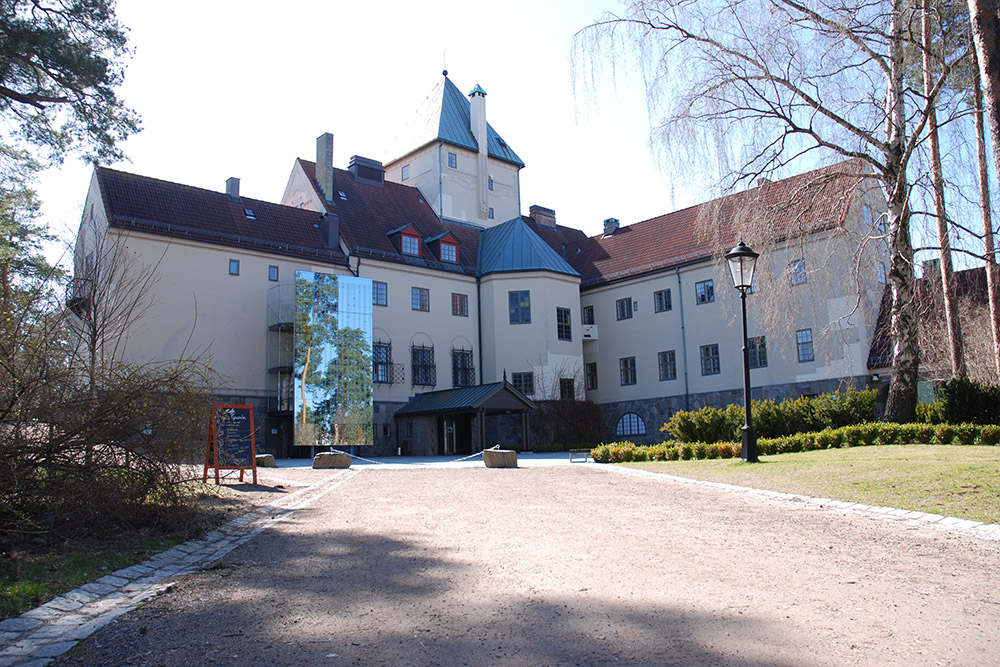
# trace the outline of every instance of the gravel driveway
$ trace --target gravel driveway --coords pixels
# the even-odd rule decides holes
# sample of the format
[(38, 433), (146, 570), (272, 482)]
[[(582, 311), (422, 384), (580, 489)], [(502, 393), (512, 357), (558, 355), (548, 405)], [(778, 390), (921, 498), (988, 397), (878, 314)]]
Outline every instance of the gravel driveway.
[[(181, 578), (173, 589), (93, 635), (59, 664), (83, 665), (476, 665), (713, 664), (736, 665), (839, 665), (1000, 664), (1000, 544), (812, 506), (776, 502), (656, 479), (624, 476), (580, 465), (510, 469), (471, 468), (363, 471), (230, 554), (214, 568)], [(283, 476), (316, 472), (281, 470)]]

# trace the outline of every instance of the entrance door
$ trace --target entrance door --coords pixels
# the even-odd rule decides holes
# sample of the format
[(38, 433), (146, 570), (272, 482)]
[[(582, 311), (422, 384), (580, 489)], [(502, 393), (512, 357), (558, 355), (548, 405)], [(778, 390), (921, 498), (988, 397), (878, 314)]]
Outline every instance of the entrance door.
[(444, 448), (443, 455), (451, 455), (456, 453), (456, 428), (455, 419), (452, 417), (444, 417), (443, 422)]
[(459, 415), (454, 418), (455, 432), (455, 454), (468, 455), (472, 453), (472, 433), (473, 415)]

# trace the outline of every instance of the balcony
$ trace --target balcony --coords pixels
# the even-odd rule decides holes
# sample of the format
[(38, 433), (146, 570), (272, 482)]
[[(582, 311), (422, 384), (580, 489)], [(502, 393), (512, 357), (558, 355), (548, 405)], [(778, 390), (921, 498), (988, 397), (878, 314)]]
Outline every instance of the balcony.
[(582, 340), (586, 341), (591, 340), (598, 340), (598, 325), (594, 324), (583, 324), (582, 327)]

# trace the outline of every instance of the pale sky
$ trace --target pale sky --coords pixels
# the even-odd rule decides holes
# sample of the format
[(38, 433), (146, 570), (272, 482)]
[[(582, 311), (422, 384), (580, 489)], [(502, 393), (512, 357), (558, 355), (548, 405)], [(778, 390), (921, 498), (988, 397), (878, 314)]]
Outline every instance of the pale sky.
[[(129, 29), (134, 52), (120, 96), (142, 116), (144, 130), (123, 145), (130, 161), (111, 166), (134, 173), (224, 192), (227, 177), (240, 177), (242, 195), (279, 202), (296, 156), (315, 160), (315, 138), (327, 130), (335, 135), (334, 165), (344, 169), (354, 154), (385, 161), (393, 139), (437, 82), (445, 65), (454, 83), (465, 93), (479, 83), (487, 93), (487, 119), (526, 163), (521, 173), (522, 214), (534, 203), (555, 209), (558, 222), (597, 235), (608, 216), (628, 225), (693, 203), (698, 193), (675, 203), (664, 174), (649, 147), (649, 122), (642, 79), (627, 66), (598, 80), (597, 95), (582, 96), (573, 83), (572, 42), (574, 34), (609, 9), (618, 9), (619, 0), (512, 0), (499, 4), (472, 3), (466, 0), (357, 2), (296, 0), (282, 2), (179, 0), (167, 4), (136, 0), (118, 0), (118, 16)], [(44, 173), (39, 186), (46, 221), (59, 236), (70, 241), (78, 227), (91, 169), (71, 157), (62, 168)]]

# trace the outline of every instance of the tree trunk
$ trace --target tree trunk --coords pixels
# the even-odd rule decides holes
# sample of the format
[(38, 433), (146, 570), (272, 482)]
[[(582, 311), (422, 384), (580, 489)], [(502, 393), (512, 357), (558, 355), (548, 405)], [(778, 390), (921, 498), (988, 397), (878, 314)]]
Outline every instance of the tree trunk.
[(1000, 20), (997, 0), (968, 0), (971, 27), (979, 63), (979, 71), (984, 96), (986, 115), (989, 127), (997, 173), (1000, 173)]
[[(952, 373), (952, 377), (962, 377), (967, 376), (958, 306), (955, 290), (952, 260), (944, 194), (944, 181), (942, 172), (935, 104), (932, 102), (927, 113), (927, 133), (931, 162), (931, 172), (934, 195), (934, 202), (937, 233), (940, 250), (940, 272)], [(923, 68), (925, 94), (930, 96), (933, 89), (933, 74), (931, 28), (931, 0), (923, 0), (922, 22)]]
[(884, 181), (887, 185), (889, 235), (891, 246), (889, 277), (892, 297), (891, 318), (891, 338), (893, 342), (893, 377), (889, 390), (884, 417), (887, 421), (910, 422), (915, 419), (919, 362), (918, 332), (914, 301), (913, 252), (909, 227), (908, 185), (904, 155), (904, 141), (906, 130), (904, 98), (903, 0), (894, 0), (892, 10), (889, 49), (890, 74), (886, 94), (886, 137)]
[(973, 62), (973, 95), (978, 171), (984, 238), (984, 256), (991, 329), (993, 339), (995, 380), (1000, 383), (1000, 284), (995, 253), (994, 231), (992, 226), (983, 103), (978, 58), (973, 48), (972, 54)]

